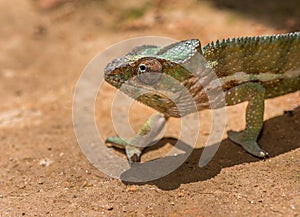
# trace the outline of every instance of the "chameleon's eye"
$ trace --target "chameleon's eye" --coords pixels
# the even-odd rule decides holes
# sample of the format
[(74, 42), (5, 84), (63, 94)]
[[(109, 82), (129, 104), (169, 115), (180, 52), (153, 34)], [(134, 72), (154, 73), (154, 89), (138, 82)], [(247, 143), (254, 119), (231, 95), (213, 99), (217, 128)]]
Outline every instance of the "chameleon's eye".
[(138, 68), (140, 69), (138, 69), (139, 73), (143, 73), (146, 72), (146, 68), (147, 68), (145, 64), (140, 64)]
[(137, 76), (140, 82), (141, 82), (148, 85), (152, 85), (157, 83), (161, 79), (162, 73), (162, 67), (159, 61), (154, 59), (150, 59), (152, 60), (146, 60), (138, 65), (137, 72)]

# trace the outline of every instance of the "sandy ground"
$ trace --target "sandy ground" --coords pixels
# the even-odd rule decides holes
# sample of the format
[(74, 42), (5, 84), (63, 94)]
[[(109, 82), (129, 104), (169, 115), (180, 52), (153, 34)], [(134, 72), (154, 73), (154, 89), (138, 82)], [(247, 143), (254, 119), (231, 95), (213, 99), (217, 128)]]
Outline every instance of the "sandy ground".
[[(72, 99), (76, 83), (86, 64), (98, 53), (116, 42), (136, 36), (157, 35), (178, 39), (199, 38), (203, 45), (213, 40), (236, 36), (271, 34), (296, 31), (300, 29), (299, 8), (297, 1), (260, 1), (256, 4), (251, 1), (184, 1), (131, 1), (45, 1), (16, 0), (8, 1), (0, 0), (0, 31), (0, 100), (0, 216), (180, 216), (300, 216), (300, 101), (299, 92), (266, 101), (265, 125), (259, 144), (271, 154), (268, 160), (260, 160), (244, 152), (241, 148), (229, 141), (225, 134), (217, 154), (205, 168), (199, 168), (197, 164), (209, 132), (210, 125), (208, 111), (199, 113), (202, 125), (197, 146), (185, 163), (172, 173), (158, 180), (137, 184), (129, 184), (110, 177), (93, 167), (81, 151), (75, 137), (72, 122)], [(114, 89), (106, 85), (103, 90), (105, 94), (97, 98), (96, 117), (99, 129), (105, 136), (115, 135), (110, 118), (110, 105), (106, 104), (116, 93)], [(227, 109), (227, 129), (242, 130), (244, 123), (245, 103)], [(165, 137), (172, 137), (165, 146), (148, 151), (143, 157), (143, 161), (157, 158), (171, 147), (170, 143), (176, 139), (178, 120), (171, 119)], [(131, 117), (133, 128), (138, 129), (153, 111), (141, 105), (133, 107), (134, 113)]]

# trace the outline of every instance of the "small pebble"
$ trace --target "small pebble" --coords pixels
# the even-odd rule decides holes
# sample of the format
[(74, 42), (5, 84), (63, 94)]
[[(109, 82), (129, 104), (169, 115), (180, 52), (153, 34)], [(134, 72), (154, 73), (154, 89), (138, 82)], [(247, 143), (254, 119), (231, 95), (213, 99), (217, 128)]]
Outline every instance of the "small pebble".
[(180, 192), (179, 194), (178, 192), (178, 197), (183, 197), (184, 195), (184, 193)]
[(133, 186), (131, 186), (127, 189), (130, 191), (137, 191), (137, 188)]
[(52, 162), (50, 159), (46, 158), (45, 159), (41, 159), (39, 162), (39, 163), (41, 166), (45, 167), (49, 166)]

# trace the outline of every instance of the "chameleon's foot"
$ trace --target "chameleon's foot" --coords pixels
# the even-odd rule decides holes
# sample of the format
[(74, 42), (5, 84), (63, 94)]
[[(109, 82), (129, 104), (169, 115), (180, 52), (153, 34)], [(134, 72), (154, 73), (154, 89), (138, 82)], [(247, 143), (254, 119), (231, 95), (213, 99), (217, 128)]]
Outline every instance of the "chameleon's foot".
[(114, 136), (112, 137), (107, 138), (105, 142), (107, 143), (111, 143), (114, 147), (125, 149), (128, 160), (130, 163), (135, 162), (140, 162), (141, 155), (143, 150), (146, 146), (145, 145), (151, 144), (151, 143), (159, 134), (165, 125), (166, 122), (168, 118), (163, 115), (164, 114), (158, 113), (153, 115), (152, 115), (139, 131), (135, 136), (128, 141), (125, 140), (119, 137)]
[(268, 156), (268, 153), (259, 147), (256, 141), (251, 140), (244, 137), (243, 132), (228, 131), (227, 133), (230, 140), (240, 145), (249, 153), (257, 157), (264, 158)]
[(143, 147), (137, 147), (132, 145), (128, 142), (120, 137), (112, 136), (113, 137), (108, 137), (105, 141), (105, 143), (109, 143), (112, 144), (113, 147), (116, 147), (121, 149), (125, 149), (128, 160), (130, 163), (133, 162), (140, 162), (141, 155), (142, 153)]

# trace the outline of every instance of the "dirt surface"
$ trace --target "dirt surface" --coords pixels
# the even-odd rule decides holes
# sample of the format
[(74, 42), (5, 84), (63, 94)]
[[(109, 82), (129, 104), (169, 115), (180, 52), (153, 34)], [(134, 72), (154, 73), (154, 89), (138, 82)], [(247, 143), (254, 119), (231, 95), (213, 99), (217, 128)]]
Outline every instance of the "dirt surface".
[[(244, 152), (241, 148), (229, 141), (226, 134), (217, 153), (211, 162), (204, 168), (198, 168), (198, 161), (209, 133), (209, 110), (199, 113), (202, 125), (197, 146), (185, 163), (172, 173), (158, 180), (137, 184), (129, 184), (110, 177), (93, 167), (82, 153), (75, 137), (72, 122), (72, 98), (76, 84), (86, 64), (98, 53), (116, 42), (136, 36), (158, 35), (178, 39), (199, 38), (203, 44), (225, 37), (271, 34), (300, 30), (299, 5), (296, 0), (276, 1), (261, 0), (258, 4), (251, 1), (163, 1), (107, 1), (17, 0), (8, 1), (0, 0), (0, 46), (0, 101), (0, 216), (180, 216), (300, 216), (300, 98), (298, 92), (266, 101), (265, 125), (259, 144), (271, 154), (268, 160), (260, 160)], [(115, 135), (110, 118), (110, 106), (105, 103), (115, 95), (115, 90), (107, 85), (103, 96), (97, 98), (96, 111), (96, 119), (103, 136)], [(166, 146), (149, 150), (141, 160), (146, 161), (156, 158), (167, 150), (176, 139), (178, 120), (171, 119), (166, 132)], [(242, 130), (244, 125), (245, 103), (227, 109), (227, 129)], [(136, 105), (133, 109), (135, 114), (131, 116), (133, 126), (137, 130), (153, 111), (141, 105)]]

